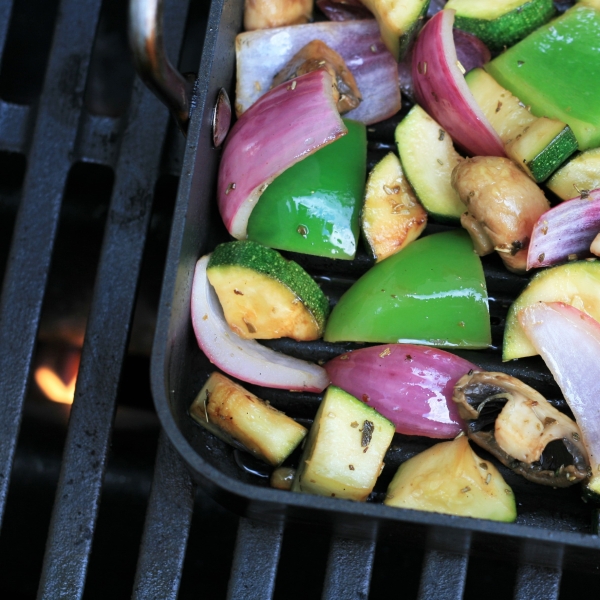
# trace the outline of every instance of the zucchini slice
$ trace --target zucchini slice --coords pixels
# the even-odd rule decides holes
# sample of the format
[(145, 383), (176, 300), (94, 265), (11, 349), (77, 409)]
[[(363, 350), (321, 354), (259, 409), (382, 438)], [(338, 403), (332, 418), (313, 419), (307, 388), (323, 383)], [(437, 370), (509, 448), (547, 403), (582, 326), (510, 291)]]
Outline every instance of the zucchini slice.
[(314, 340), (322, 336), (329, 309), (328, 300), (314, 280), (295, 262), (284, 259), (277, 251), (248, 240), (219, 244), (212, 254), (207, 267), (207, 277), (217, 293), (227, 322), (233, 331), (244, 339), (270, 339), (288, 337), (301, 341)]
[(600, 321), (600, 262), (595, 260), (583, 260), (556, 266), (537, 273), (509, 309), (506, 321), (503, 346), (503, 360), (507, 361), (512, 359), (537, 355), (536, 351), (523, 330), (518, 320), (518, 314), (520, 310), (539, 301), (546, 302), (562, 302), (573, 306)]
[(491, 51), (497, 51), (514, 44), (551, 19), (556, 12), (552, 0), (449, 0), (444, 8), (456, 10), (455, 27), (476, 35), (488, 46)]
[(462, 159), (454, 148), (450, 135), (419, 106), (415, 105), (396, 128), (395, 137), (403, 169), (418, 198), (428, 213), (438, 221), (457, 223), (466, 207), (451, 184), (451, 175), (454, 168)]
[(413, 191), (405, 177), (398, 158), (394, 153), (390, 152), (375, 166), (368, 179), (366, 188), (365, 199), (361, 217), (361, 225), (365, 239), (377, 263), (378, 262), (400, 251), (421, 234), (427, 223), (427, 214), (414, 195)]
[(361, 0), (364, 5), (373, 13), (379, 25), (382, 40), (398, 62), (403, 58), (422, 26), (431, 0)]
[(369, 496), (383, 468), (383, 459), (395, 433), (395, 426), (372, 408), (341, 389), (330, 385), (320, 405), (309, 433), (300, 463), (291, 490), (319, 495), (363, 501)]
[(579, 154), (573, 158), (556, 172), (546, 183), (547, 187), (563, 200), (568, 200), (579, 196), (585, 192), (600, 188), (600, 148), (594, 148)]
[(497, 83), (495, 79), (481, 68), (477, 68), (468, 73), (465, 79), (476, 101), (505, 145), (506, 154), (537, 182), (544, 181), (578, 149), (577, 141), (569, 126), (564, 122), (543, 117), (538, 118), (531, 114), (522, 102), (510, 92)]
[(389, 486), (384, 503), (389, 506), (501, 521), (512, 522), (517, 516), (515, 498), (511, 489), (493, 464), (478, 457), (471, 448), (467, 436), (462, 436), (452, 441), (440, 443), (413, 457), (401, 465)]
[(239, 385), (218, 372), (213, 372), (190, 407), (190, 414), (194, 420), (219, 438), (235, 447), (241, 447), (267, 463), (276, 466), (280, 465), (293, 451), (306, 436), (307, 429)]

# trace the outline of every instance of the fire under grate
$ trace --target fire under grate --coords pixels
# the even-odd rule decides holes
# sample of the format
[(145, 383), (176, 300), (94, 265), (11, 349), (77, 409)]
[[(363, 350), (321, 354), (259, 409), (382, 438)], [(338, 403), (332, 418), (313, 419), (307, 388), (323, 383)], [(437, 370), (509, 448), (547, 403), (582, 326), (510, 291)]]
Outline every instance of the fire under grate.
[[(17, 450), (28, 395), (53, 257), (70, 173), (76, 164), (92, 164), (110, 169), (110, 203), (106, 213), (73, 403), (61, 460), (45, 468), (57, 479), (49, 528), (37, 532), (47, 546), (33, 583), (16, 582), (4, 573), (0, 596), (31, 599), (37, 593), (38, 599), (98, 597), (86, 582), (97, 538), (101, 535), (100, 500), (107, 491), (119, 487), (128, 478), (110, 467), (111, 435), (116, 443), (115, 418), (129, 345), (145, 247), (151, 226), (153, 201), (161, 173), (180, 174), (184, 142), (166, 111), (138, 78), (123, 89), (107, 115), (90, 110), (102, 92), (91, 87), (94, 49), (102, 30), (102, 17), (109, 0), (63, 0), (49, 13), (50, 30), (43, 78), (35, 98), (19, 98), (19, 86), (3, 91), (2, 76), (11, 61), (18, 66), (25, 60), (3, 53), (0, 77), (0, 150), (8, 166), (0, 175), (0, 214), (16, 213), (7, 239), (0, 241), (7, 249), (0, 309), (0, 518), (5, 517), (4, 530), (11, 528), (7, 509), (15, 482), (26, 471), (38, 476), (44, 456), (25, 456)], [(569, 600), (598, 587), (599, 576), (528, 564), (526, 553), (517, 561), (490, 564), (471, 550), (473, 539), (466, 534), (459, 544), (442, 550), (434, 534), (410, 554), (374, 530), (371, 541), (346, 539), (331, 531), (304, 531), (297, 525), (271, 525), (232, 515), (214, 506), (193, 484), (188, 471), (164, 434), (159, 435), (154, 473), (139, 475), (140, 519), (145, 519), (134, 574), (123, 574), (124, 582), (114, 582), (115, 597), (170, 599), (178, 597), (279, 598), (321, 597), (329, 600), (398, 597), (426, 599), (500, 598)], [(191, 12), (187, 0), (171, 0), (166, 7), (165, 38), (172, 57), (180, 54)], [(0, 51), (20, 47), (12, 39), (19, 18), (37, 4), (31, 0), (6, 0), (0, 4)], [(224, 560), (219, 569), (192, 574), (199, 564), (206, 565), (197, 549)], [(4, 193), (13, 168), (24, 170), (16, 194)], [(109, 579), (114, 566), (109, 562), (98, 567)], [(206, 5), (195, 18), (204, 24), (209, 12)], [(221, 585), (211, 587), (205, 581), (218, 575)], [(207, 39), (215, 35), (215, 23), (209, 22)], [(27, 489), (35, 495), (35, 481)]]

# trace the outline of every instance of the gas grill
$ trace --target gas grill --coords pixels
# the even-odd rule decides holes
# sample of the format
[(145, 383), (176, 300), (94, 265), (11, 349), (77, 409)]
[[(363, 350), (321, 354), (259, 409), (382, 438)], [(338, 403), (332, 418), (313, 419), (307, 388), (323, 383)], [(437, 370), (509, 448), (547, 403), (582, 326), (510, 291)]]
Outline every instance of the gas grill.
[[(213, 440), (197, 439), (206, 455), (223, 456), (241, 472), (239, 487), (206, 458), (207, 468), (188, 450), (166, 405), (156, 398), (161, 427), (150, 395), (150, 335), (157, 326), (153, 363), (153, 393), (160, 395), (161, 373), (177, 342), (169, 338), (171, 313), (181, 309), (173, 299), (181, 247), (197, 259), (197, 249), (187, 246), (186, 221), (199, 207), (187, 206), (191, 188), (215, 163), (216, 157), (196, 148), (207, 144), (212, 107), (221, 81), (231, 83), (232, 39), (239, 28), (242, 3), (226, 0), (207, 3), (166, 0), (163, 33), (168, 56), (180, 56), (179, 70), (199, 73), (187, 143), (164, 107), (134, 74), (126, 39), (126, 8), (120, 0), (5, 0), (0, 3), (0, 270), (3, 278), (0, 313), (0, 598), (219, 598), (246, 599), (279, 598), (372, 599), (393, 597), (446, 600), (463, 598), (574, 599), (600, 588), (600, 543), (585, 520), (590, 512), (561, 492), (560, 503), (538, 491), (524, 500), (528, 514), (522, 529), (509, 532), (491, 523), (433, 515), (397, 521), (375, 517), (376, 504), (353, 505), (312, 497), (265, 501), (263, 480), (241, 457)], [(42, 395), (33, 376), (44, 363), (63, 374), (79, 365), (72, 407), (52, 403)], [(501, 331), (506, 305), (524, 284), (491, 261), (486, 264), (496, 339)], [(557, 392), (539, 361), (533, 370), (515, 365), (511, 370), (545, 393)], [(390, 148), (393, 123), (387, 123), (370, 144), (370, 164)], [(314, 412), (314, 399), (290, 400), (301, 414)], [(397, 460), (419, 445), (408, 438), (398, 443)], [(362, 256), (349, 266), (353, 278), (366, 267)], [(157, 317), (158, 288), (165, 272), (165, 284)], [(318, 344), (305, 350), (314, 357), (325, 351)], [(174, 236), (166, 253), (171, 216)], [(282, 342), (278, 348), (297, 353)], [(498, 366), (492, 353), (485, 360)]]

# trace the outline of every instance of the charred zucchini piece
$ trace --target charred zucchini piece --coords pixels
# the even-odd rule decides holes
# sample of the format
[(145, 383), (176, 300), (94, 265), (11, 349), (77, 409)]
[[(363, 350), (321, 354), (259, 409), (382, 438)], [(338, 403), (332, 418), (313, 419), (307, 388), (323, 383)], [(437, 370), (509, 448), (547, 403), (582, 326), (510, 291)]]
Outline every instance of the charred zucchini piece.
[(600, 148), (595, 148), (579, 154), (573, 158), (557, 171), (553, 175), (545, 184), (548, 188), (563, 200), (568, 200), (579, 196), (592, 190), (600, 188)]
[(597, 505), (600, 505), (600, 476), (594, 476), (582, 484), (582, 496), (585, 501), (591, 502)]
[(596, 320), (600, 320), (600, 262), (593, 260), (583, 260), (553, 267), (537, 273), (509, 309), (506, 321), (503, 346), (503, 360), (507, 361), (512, 359), (538, 355), (537, 352), (527, 337), (518, 320), (518, 312), (524, 308), (537, 302), (562, 302), (569, 304), (586, 313)]
[(227, 323), (239, 336), (248, 339), (270, 339), (288, 337), (302, 341), (318, 339), (322, 335), (329, 308), (327, 298), (312, 278), (295, 262), (284, 259), (277, 251), (248, 240), (219, 244), (212, 254), (207, 267), (207, 277), (218, 295)]
[(395, 433), (395, 426), (369, 406), (337, 387), (330, 385), (321, 403), (310, 431), (291, 490), (326, 496), (365, 501), (373, 489), (377, 478), (383, 469), (383, 459)]
[(430, 215), (435, 219), (442, 222), (458, 222), (462, 213), (466, 212), (466, 208), (451, 184), (451, 175), (454, 168), (462, 159), (454, 148), (451, 138), (442, 127), (419, 106), (415, 105), (396, 128), (395, 137), (403, 169), (419, 200)]
[(552, 0), (449, 0), (444, 8), (456, 10), (455, 27), (473, 34), (480, 38), (493, 52), (512, 45), (523, 38), (543, 24), (550, 20), (556, 11)]
[(514, 495), (511, 489), (493, 464), (478, 457), (470, 447), (467, 437), (462, 436), (452, 441), (440, 443), (413, 457), (401, 465), (389, 486), (384, 503), (389, 506), (509, 522), (516, 520), (516, 505)]
[(505, 145), (506, 154), (537, 182), (544, 181), (578, 149), (577, 141), (569, 126), (564, 122), (552, 119), (534, 117), (520, 100), (496, 82), (494, 78), (479, 67), (468, 73), (465, 78), (471, 92), (480, 107)]
[(413, 191), (405, 177), (396, 154), (388, 153), (374, 168), (368, 178), (364, 203), (361, 218), (361, 223), (364, 236), (373, 255), (378, 262), (401, 250), (421, 234), (427, 223), (427, 214), (414, 195)]
[(235, 447), (244, 449), (263, 461), (277, 467), (288, 457), (304, 438), (307, 432), (306, 428), (220, 373), (213, 372), (190, 407), (190, 414), (194, 420), (221, 439)]
[(413, 40), (419, 32), (424, 21), (429, 6), (430, 0), (361, 0), (364, 5), (373, 13), (378, 22), (382, 39), (392, 54), (398, 61), (402, 59), (411, 45)]

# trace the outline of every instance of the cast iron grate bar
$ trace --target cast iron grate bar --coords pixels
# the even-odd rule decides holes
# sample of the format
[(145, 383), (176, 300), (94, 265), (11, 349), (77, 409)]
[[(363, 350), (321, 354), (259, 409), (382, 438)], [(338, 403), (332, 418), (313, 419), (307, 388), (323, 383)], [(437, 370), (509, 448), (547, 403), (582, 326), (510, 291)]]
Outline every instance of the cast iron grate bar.
[(7, 36), (13, 4), (13, 0), (5, 0), (0, 3), (0, 63), (1, 61)]
[[(125, 134), (115, 178), (115, 189), (109, 212), (94, 294), (82, 355), (74, 402), (72, 408), (62, 467), (50, 528), (39, 594), (40, 598), (59, 597), (68, 589), (70, 597), (82, 597), (98, 508), (122, 364), (126, 350), (144, 244), (151, 212), (154, 175), (158, 168), (168, 115), (141, 82), (137, 82), (133, 97), (143, 96)], [(181, 37), (186, 10), (181, 10), (182, 16), (178, 26)]]
[(429, 550), (425, 553), (418, 596), (418, 600), (459, 600), (463, 598), (467, 574), (468, 554), (457, 554), (445, 551)]
[(32, 358), (66, 179), (71, 165), (71, 155), (75, 142), (82, 106), (87, 71), (100, 8), (100, 0), (63, 0), (60, 7), (38, 112), (19, 211), (17, 217), (0, 300), (0, 432), (0, 522), (2, 520)]
[(529, 564), (522, 564), (517, 571), (516, 582), (514, 596), (514, 600), (558, 600), (559, 596), (562, 571), (556, 568), (542, 567)]
[(367, 600), (369, 592), (375, 556), (376, 542), (372, 541), (345, 539), (334, 535), (331, 541), (329, 553), (322, 600)]
[[(95, 527), (122, 365), (126, 351), (143, 251), (151, 214), (153, 192), (168, 121), (168, 113), (141, 81), (137, 80), (133, 91), (131, 118), (124, 133), (115, 176), (115, 185), (108, 215), (93, 297), (82, 354), (74, 402), (72, 407), (59, 482), (50, 527), (38, 597), (43, 598), (68, 597), (77, 599), (82, 596)], [(165, 39), (182, 41), (188, 0), (180, 0), (172, 5), (173, 17), (165, 31)]]
[(194, 499), (194, 490), (188, 470), (168, 439), (165, 433), (161, 431), (152, 486), (138, 561), (136, 577), (132, 596), (133, 600), (173, 600), (177, 599), (193, 511)]
[(228, 600), (270, 600), (273, 596), (277, 571), (281, 550), (284, 528), (283, 523), (275, 524), (266, 524), (241, 517), (238, 531), (233, 562), (227, 595)]

